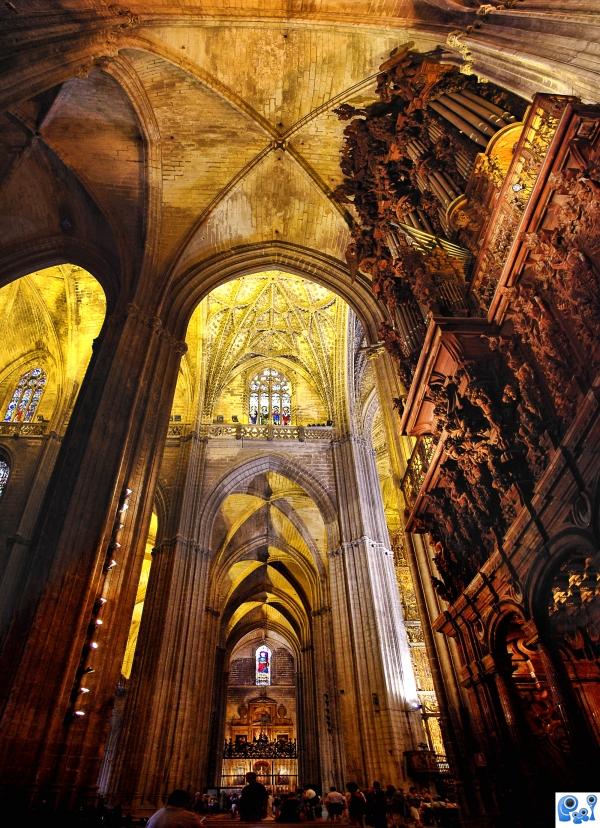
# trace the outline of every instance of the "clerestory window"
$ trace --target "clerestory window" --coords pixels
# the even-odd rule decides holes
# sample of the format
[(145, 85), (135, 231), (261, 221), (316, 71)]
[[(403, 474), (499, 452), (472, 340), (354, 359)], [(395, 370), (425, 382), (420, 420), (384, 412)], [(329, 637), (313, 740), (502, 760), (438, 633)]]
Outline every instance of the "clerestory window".
[(46, 374), (41, 368), (36, 367), (23, 374), (20, 378), (9, 403), (4, 418), (4, 422), (29, 422), (33, 419), (46, 384)]
[(271, 656), (272, 654), (270, 648), (265, 645), (262, 645), (257, 648), (255, 655), (256, 667), (256, 685), (261, 685), (265, 686), (271, 684)]
[(254, 377), (250, 382), (249, 395), (249, 404), (248, 417), (251, 424), (264, 425), (268, 424), (279, 425), (291, 425), (291, 391), (290, 384), (286, 377), (274, 368), (265, 368), (262, 372)]

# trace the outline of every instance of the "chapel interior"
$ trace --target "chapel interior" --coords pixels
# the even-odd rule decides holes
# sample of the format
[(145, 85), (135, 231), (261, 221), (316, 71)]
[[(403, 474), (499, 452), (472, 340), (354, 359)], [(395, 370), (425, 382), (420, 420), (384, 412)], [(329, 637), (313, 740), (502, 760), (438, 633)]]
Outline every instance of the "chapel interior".
[(250, 770), (277, 795), (303, 786), (416, 785), (457, 803), (464, 828), (550, 826), (556, 791), (593, 791), (600, 775), (600, 132), (600, 13), (595, 0), (378, 0), (127, 0), (12, 0), (0, 10), (0, 798), (5, 814), (15, 807), (23, 825), (107, 803), (135, 817), (153, 814), (171, 790), (239, 792)]

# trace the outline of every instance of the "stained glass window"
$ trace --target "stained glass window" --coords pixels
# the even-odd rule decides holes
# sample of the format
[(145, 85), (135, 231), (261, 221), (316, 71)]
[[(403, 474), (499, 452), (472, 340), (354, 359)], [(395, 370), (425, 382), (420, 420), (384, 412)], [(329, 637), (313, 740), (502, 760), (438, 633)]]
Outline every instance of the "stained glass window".
[(46, 384), (46, 374), (41, 368), (37, 367), (27, 372), (20, 377), (12, 397), (8, 405), (4, 418), (4, 422), (28, 422), (32, 420), (37, 408)]
[(0, 454), (0, 497), (2, 496), (6, 487), (10, 473), (10, 466), (7, 460), (4, 456)]
[(252, 379), (250, 383), (249, 406), (249, 423), (263, 425), (269, 424), (280, 425), (291, 425), (291, 393), (289, 381), (279, 372), (272, 368), (266, 368)]
[(256, 664), (256, 685), (271, 685), (271, 656), (272, 654), (270, 648), (265, 645), (262, 645), (257, 648), (255, 656)]

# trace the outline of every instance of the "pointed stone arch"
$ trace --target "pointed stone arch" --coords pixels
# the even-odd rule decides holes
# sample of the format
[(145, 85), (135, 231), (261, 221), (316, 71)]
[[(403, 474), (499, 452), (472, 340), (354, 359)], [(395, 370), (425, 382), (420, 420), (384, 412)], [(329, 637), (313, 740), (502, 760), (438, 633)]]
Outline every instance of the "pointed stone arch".
[(201, 528), (199, 542), (200, 548), (210, 549), (213, 524), (223, 499), (229, 494), (234, 493), (238, 486), (260, 474), (272, 471), (281, 474), (301, 486), (316, 504), (323, 518), (326, 530), (328, 549), (336, 549), (339, 545), (339, 529), (337, 521), (337, 513), (333, 502), (323, 486), (315, 477), (283, 455), (273, 453), (253, 458), (237, 466), (222, 477), (213, 489), (204, 507), (199, 523)]
[(120, 272), (115, 260), (105, 250), (101, 250), (98, 246), (83, 239), (74, 237), (70, 239), (63, 236), (47, 236), (6, 251), (0, 258), (0, 287), (34, 272), (58, 265), (71, 264), (83, 268), (97, 280), (105, 292), (107, 305), (106, 316), (109, 316), (114, 307), (121, 285)]
[(386, 308), (377, 301), (371, 290), (369, 281), (360, 275), (352, 279), (345, 264), (340, 260), (306, 247), (286, 242), (273, 241), (254, 245), (242, 245), (199, 262), (181, 272), (172, 274), (170, 279), (166, 281), (163, 296), (164, 317), (166, 326), (177, 331), (176, 335), (183, 338), (191, 315), (197, 304), (218, 285), (247, 274), (273, 269), (278, 269), (311, 280), (328, 288), (342, 298), (352, 309), (363, 325), (368, 346), (379, 342), (379, 329), (382, 323), (389, 320)]

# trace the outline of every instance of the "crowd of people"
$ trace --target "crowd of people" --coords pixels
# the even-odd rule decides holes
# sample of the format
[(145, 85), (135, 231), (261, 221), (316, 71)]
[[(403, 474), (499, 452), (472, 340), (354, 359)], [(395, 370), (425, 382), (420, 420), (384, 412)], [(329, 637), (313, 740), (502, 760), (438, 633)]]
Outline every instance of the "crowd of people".
[(411, 787), (407, 790), (389, 784), (384, 788), (376, 780), (369, 789), (362, 790), (354, 781), (346, 784), (344, 793), (333, 786), (321, 796), (319, 787), (308, 785), (284, 794), (272, 793), (259, 781), (256, 773), (250, 771), (246, 776), (246, 784), (240, 793), (228, 793), (223, 788), (216, 795), (198, 793), (192, 796), (186, 790), (175, 790), (170, 793), (164, 806), (151, 816), (149, 821), (124, 814), (119, 806), (107, 808), (101, 800), (96, 806), (61, 814), (46, 812), (42, 806), (36, 812), (36, 825), (43, 824), (49, 828), (125, 828), (145, 825), (145, 828), (200, 828), (208, 818), (228, 813), (232, 819), (249, 824), (265, 821), (273, 821), (284, 824), (306, 823), (343, 824), (352, 828), (428, 828), (433, 825), (442, 828), (454, 828), (460, 824), (458, 807), (455, 803), (432, 794), (428, 789)]
[(403, 788), (390, 785), (385, 788), (376, 780), (369, 789), (362, 791), (355, 782), (348, 782), (345, 794), (333, 786), (322, 798), (310, 784), (284, 795), (273, 795), (257, 779), (256, 774), (250, 773), (246, 775), (247, 784), (239, 797), (233, 796), (231, 804), (231, 814), (233, 818), (239, 817), (242, 822), (255, 822), (265, 819), (287, 824), (303, 822), (325, 821), (331, 823), (345, 823), (358, 828), (424, 828), (430, 826), (450, 826), (459, 825), (458, 807), (455, 803), (432, 794), (428, 789), (422, 789), (412, 786), (405, 792)]

